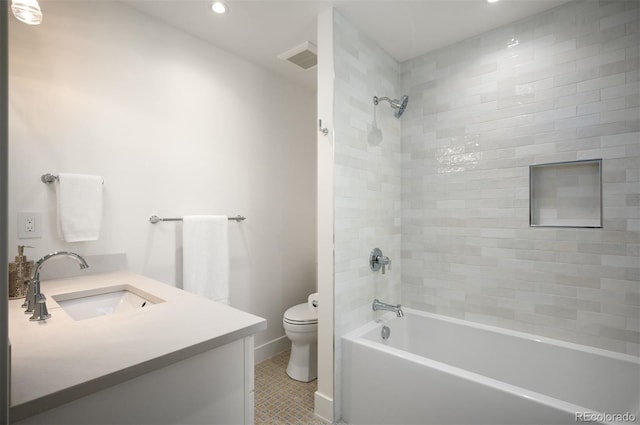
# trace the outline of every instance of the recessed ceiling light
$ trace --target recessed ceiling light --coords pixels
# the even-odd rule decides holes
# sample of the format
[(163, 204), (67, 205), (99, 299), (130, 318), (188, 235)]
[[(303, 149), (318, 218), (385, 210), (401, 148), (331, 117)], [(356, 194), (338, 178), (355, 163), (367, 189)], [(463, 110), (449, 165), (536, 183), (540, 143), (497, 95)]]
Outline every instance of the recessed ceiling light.
[(499, 1), (500, 0), (486, 0), (487, 3), (495, 3)]
[(228, 12), (228, 7), (223, 3), (218, 1), (214, 1), (216, 2), (211, 3), (211, 10), (216, 13), (219, 14), (224, 14)]

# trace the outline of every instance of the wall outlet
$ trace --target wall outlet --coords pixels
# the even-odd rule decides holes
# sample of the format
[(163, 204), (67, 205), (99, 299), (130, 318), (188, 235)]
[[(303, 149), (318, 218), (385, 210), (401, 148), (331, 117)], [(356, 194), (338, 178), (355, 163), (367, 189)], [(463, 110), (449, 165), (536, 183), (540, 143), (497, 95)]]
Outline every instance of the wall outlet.
[(42, 221), (40, 212), (19, 212), (18, 215), (18, 239), (38, 238), (42, 238), (41, 223)]

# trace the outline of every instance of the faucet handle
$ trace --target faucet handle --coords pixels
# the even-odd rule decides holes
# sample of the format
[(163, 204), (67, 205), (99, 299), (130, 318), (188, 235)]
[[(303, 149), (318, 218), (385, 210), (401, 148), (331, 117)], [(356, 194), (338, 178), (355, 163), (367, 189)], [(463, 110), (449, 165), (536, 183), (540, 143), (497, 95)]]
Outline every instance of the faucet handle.
[(374, 248), (370, 254), (369, 261), (370, 267), (372, 271), (377, 271), (382, 269), (382, 274), (385, 274), (387, 265), (390, 271), (391, 269), (391, 261), (388, 257), (383, 255), (382, 251), (378, 248)]
[(29, 319), (31, 321), (38, 321), (45, 320), (51, 318), (51, 314), (49, 314), (46, 304), (46, 298), (44, 294), (40, 293), (34, 298), (37, 298), (36, 303), (34, 307), (33, 314)]
[(384, 256), (379, 256), (377, 259), (377, 261), (380, 265), (381, 263), (382, 274), (385, 274), (385, 269), (387, 266), (390, 271), (391, 269), (391, 261), (388, 257)]
[(25, 308), (28, 310), (25, 313), (34, 311), (33, 310), (32, 300), (33, 296), (33, 281), (30, 279), (26, 279), (24, 282), (25, 285), (27, 285), (27, 289), (24, 303), (20, 307)]

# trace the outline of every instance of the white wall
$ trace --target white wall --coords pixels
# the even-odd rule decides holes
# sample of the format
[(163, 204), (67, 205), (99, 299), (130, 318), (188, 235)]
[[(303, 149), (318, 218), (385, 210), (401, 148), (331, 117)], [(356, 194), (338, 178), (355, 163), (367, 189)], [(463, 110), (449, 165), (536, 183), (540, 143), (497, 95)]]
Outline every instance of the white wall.
[(318, 319), (318, 384), (314, 402), (315, 414), (330, 422), (334, 422), (334, 134), (334, 45), (333, 41), (334, 27), (334, 12), (331, 8), (319, 14), (317, 23), (318, 31), (318, 100), (318, 116), (322, 123), (322, 127), (327, 129), (327, 135), (318, 132), (317, 157), (317, 192), (318, 196), (317, 207), (317, 277), (319, 296)]
[[(246, 215), (243, 223), (230, 222), (231, 276), (232, 305), (268, 319), (268, 330), (256, 337), (256, 346), (284, 337), (281, 321), (285, 309), (304, 300), (315, 288), (315, 142), (315, 93), (296, 86), (248, 62), (183, 33), (116, 2), (46, 2), (44, 24), (35, 28), (10, 20), (10, 158), (9, 247), (22, 243), (36, 246), (28, 255), (34, 259), (54, 250), (69, 249), (85, 255), (126, 253), (129, 269), (171, 285), (181, 286), (181, 223), (148, 224), (151, 214), (169, 217), (197, 214)], [(102, 175), (105, 181), (104, 222), (99, 242), (63, 243), (55, 234), (55, 187), (39, 182), (41, 173), (73, 172)], [(17, 240), (16, 229), (18, 211), (42, 211), (44, 232), (42, 239)]]
[[(640, 183), (639, 36), (640, 2), (577, 1), (403, 63), (403, 83), (412, 100), (402, 120), (403, 173), (402, 192), (403, 301), (411, 307), (635, 355), (640, 354), (640, 212), (639, 203)], [(529, 164), (603, 158), (603, 229), (529, 228)]]

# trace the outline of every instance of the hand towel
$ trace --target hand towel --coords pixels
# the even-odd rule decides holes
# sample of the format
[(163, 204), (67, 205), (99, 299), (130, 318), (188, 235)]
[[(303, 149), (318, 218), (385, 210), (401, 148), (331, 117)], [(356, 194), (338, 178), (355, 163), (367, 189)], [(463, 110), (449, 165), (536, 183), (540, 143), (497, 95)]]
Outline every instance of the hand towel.
[(56, 184), (58, 217), (58, 232), (61, 238), (68, 242), (91, 241), (99, 239), (102, 218), (103, 200), (103, 177), (97, 176), (76, 174), (60, 173)]
[(228, 218), (224, 216), (204, 216), (183, 216), (183, 289), (195, 294), (200, 295), (221, 303), (229, 305), (229, 261), (228, 238)]

